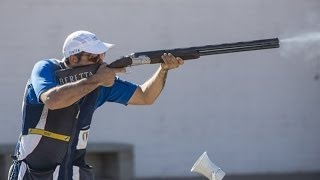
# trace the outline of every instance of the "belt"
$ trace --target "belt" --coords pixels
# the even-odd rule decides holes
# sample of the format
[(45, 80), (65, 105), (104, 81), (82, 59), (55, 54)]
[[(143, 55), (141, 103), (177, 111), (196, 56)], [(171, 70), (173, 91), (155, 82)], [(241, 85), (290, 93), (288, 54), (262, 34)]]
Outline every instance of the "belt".
[(29, 134), (35, 134), (40, 135), (54, 139), (60, 140), (62, 141), (69, 142), (70, 140), (70, 136), (68, 136), (60, 134), (55, 133), (41, 129), (33, 128), (29, 128), (28, 133)]

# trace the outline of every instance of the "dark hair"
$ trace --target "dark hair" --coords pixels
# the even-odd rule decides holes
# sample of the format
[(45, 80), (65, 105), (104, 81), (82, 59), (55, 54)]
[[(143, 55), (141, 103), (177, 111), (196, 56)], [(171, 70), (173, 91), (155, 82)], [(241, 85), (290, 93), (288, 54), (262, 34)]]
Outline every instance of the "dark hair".
[[(84, 52), (85, 51), (82, 51), (76, 54), (73, 55), (76, 56), (79, 62), (80, 60), (81, 62), (81, 57)], [(67, 57), (65, 61), (67, 65), (70, 65), (70, 58), (69, 60), (70, 57), (69, 55), (68, 59)]]

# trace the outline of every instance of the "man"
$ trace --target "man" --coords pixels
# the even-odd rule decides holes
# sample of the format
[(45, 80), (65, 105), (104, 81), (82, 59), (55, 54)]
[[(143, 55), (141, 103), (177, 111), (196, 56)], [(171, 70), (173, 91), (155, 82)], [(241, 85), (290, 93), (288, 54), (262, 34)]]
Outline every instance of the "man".
[[(89, 180), (95, 179), (89, 167), (84, 160), (85, 152), (87, 144), (87, 137), (90, 127), (93, 112), (99, 107), (106, 102), (114, 102), (123, 104), (142, 105), (147, 105), (151, 104), (156, 100), (164, 86), (167, 76), (168, 70), (176, 68), (183, 64), (183, 60), (170, 54), (164, 54), (162, 58), (164, 62), (160, 66), (151, 78), (141, 85), (137, 85), (123, 80), (116, 76), (116, 73), (120, 73), (125, 72), (125, 68), (108, 68), (103, 60), (105, 59), (106, 53), (113, 45), (100, 41), (94, 34), (87, 31), (76, 31), (68, 36), (65, 41), (63, 47), (63, 53), (64, 57), (62, 61), (51, 59), (42, 60), (36, 63), (32, 71), (31, 77), (27, 84), (23, 104), (23, 118), (22, 132), (17, 144), (16, 153), (13, 164), (9, 173), (9, 180), (47, 180), (51, 179), (68, 180), (74, 179)], [(78, 79), (68, 83), (61, 83), (56, 76), (56, 71), (64, 69), (76, 69), (81, 66), (89, 65), (91, 64), (100, 64), (97, 72), (88, 76), (83, 76)]]

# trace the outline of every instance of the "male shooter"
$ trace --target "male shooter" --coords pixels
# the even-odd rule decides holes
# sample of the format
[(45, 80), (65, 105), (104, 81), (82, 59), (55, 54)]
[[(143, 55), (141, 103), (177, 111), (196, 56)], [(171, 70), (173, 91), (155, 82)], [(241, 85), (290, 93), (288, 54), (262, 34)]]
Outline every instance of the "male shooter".
[[(182, 59), (166, 53), (161, 56), (163, 61), (153, 76), (148, 79), (144, 84), (138, 85), (121, 79), (115, 74), (125, 72), (125, 68), (109, 68), (105, 62), (103, 62), (106, 56), (106, 51), (112, 47), (112, 44), (104, 43), (97, 38), (96, 35), (87, 31), (76, 31), (67, 37), (63, 46), (63, 60), (49, 59), (42, 60), (36, 63), (32, 71), (31, 76), (27, 84), (23, 104), (23, 119), (22, 131), (17, 146), (13, 164), (10, 169), (8, 180), (41, 180), (48, 179), (69, 180), (77, 176), (81, 180), (93, 180), (94, 176), (89, 167), (84, 160), (85, 158), (88, 136), (93, 114), (96, 109), (106, 102), (114, 102), (126, 105), (149, 105), (153, 103), (160, 94), (165, 84), (168, 71), (171, 69), (177, 68), (185, 62)], [(95, 73), (88, 76), (76, 76), (80, 78), (75, 81), (65, 83), (61, 83), (56, 76), (56, 72), (60, 70), (67, 69), (72, 71), (80, 67), (97, 63), (99, 67)]]

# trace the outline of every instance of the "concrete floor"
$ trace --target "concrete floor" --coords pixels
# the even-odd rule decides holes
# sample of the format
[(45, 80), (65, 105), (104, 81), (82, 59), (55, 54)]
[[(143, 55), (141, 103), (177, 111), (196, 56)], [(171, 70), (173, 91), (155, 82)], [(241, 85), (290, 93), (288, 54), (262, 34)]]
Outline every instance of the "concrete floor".
[[(320, 172), (316, 172), (314, 173), (303, 173), (285, 174), (263, 175), (227, 175), (222, 179), (225, 180), (320, 180)], [(197, 177), (195, 178), (140, 178), (135, 180), (206, 180), (206, 178), (204, 177)]]

